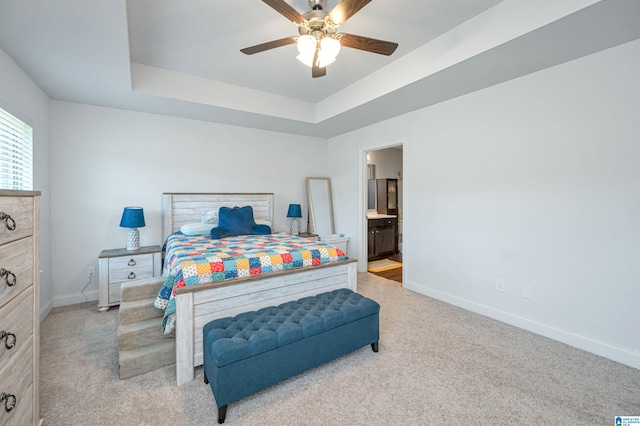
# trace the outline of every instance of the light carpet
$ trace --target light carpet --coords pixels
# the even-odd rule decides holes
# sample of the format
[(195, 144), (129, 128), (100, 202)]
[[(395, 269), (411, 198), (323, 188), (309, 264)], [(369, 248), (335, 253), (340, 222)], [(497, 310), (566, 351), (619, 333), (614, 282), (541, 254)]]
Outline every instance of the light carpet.
[(368, 271), (376, 273), (396, 269), (402, 267), (402, 263), (388, 259), (375, 260), (377, 261), (368, 262)]
[[(234, 425), (521, 425), (613, 425), (616, 415), (640, 415), (640, 371), (595, 355), (403, 289), (399, 283), (366, 273), (358, 273), (359, 292), (381, 303), (381, 337), (379, 354), (367, 347), (230, 405), (225, 424)], [(98, 314), (95, 302), (54, 309), (41, 325), (41, 413), (46, 425), (216, 425), (217, 412), (210, 388), (203, 383), (202, 368), (196, 369), (196, 380), (179, 388), (175, 384), (175, 366), (170, 366), (126, 380), (119, 380), (116, 342), (117, 308)]]

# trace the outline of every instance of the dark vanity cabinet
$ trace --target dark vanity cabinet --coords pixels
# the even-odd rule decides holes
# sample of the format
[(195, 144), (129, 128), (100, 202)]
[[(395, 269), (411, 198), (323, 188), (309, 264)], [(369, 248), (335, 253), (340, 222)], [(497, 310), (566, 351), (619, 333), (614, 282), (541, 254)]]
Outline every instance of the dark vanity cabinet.
[(377, 195), (377, 214), (396, 215), (398, 212), (398, 183), (397, 179), (376, 179)]
[(368, 219), (368, 261), (377, 260), (397, 253), (398, 249), (397, 226), (397, 218), (388, 218)]

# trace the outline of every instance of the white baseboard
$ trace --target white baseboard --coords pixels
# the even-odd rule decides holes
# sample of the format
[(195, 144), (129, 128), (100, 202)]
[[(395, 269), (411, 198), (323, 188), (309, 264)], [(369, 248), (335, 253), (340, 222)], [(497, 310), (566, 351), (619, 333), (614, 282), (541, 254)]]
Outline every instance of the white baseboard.
[(402, 287), (481, 315), (492, 318), (505, 323), (566, 344), (635, 368), (640, 370), (640, 353), (634, 352), (620, 348), (557, 328), (553, 326), (535, 321), (507, 312), (503, 311), (424, 286), (411, 282), (405, 282)]
[(57, 307), (75, 304), (90, 302), (98, 300), (98, 290), (93, 291), (89, 291), (82, 294), (69, 295), (57, 297), (53, 298), (53, 306)]
[(53, 301), (50, 300), (44, 307), (41, 307), (40, 312), (40, 322), (41, 322), (46, 318), (53, 308)]

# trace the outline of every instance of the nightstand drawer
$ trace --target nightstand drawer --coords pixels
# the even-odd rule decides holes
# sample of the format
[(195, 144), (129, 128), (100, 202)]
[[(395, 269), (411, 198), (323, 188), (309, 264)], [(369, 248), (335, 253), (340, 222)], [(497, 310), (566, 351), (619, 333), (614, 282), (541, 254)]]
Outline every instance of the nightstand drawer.
[(116, 257), (109, 259), (109, 270), (111, 271), (123, 269), (140, 268), (145, 268), (151, 270), (153, 266), (153, 254), (143, 254), (141, 255), (134, 255), (128, 256)]
[(127, 269), (109, 270), (109, 284), (119, 283), (131, 280), (135, 280), (145, 278), (153, 277), (153, 271), (152, 264), (150, 264), (146, 267), (130, 267)]

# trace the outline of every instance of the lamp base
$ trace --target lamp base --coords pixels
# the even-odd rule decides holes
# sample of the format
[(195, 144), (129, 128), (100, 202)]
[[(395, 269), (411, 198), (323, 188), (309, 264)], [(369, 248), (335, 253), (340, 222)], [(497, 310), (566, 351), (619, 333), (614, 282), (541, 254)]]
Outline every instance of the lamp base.
[(299, 233), (299, 222), (298, 220), (294, 218), (291, 222), (290, 234), (293, 235), (298, 235)]
[(129, 250), (138, 250), (140, 247), (140, 243), (139, 232), (137, 228), (130, 228), (127, 234), (127, 244), (126, 249)]

